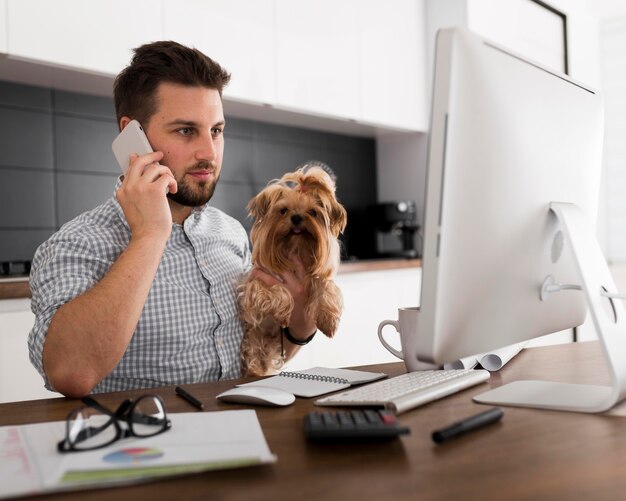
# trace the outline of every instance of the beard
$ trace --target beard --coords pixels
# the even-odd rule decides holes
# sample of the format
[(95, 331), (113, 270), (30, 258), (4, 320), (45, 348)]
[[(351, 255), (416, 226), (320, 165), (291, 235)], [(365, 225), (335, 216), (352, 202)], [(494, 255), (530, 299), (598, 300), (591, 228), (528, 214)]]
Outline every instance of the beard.
[[(198, 207), (206, 204), (213, 196), (219, 176), (216, 176), (214, 180), (196, 182), (192, 184), (185, 182), (185, 174), (183, 174), (180, 179), (176, 179), (178, 188), (176, 193), (168, 193), (167, 197), (180, 205), (188, 207)], [(200, 162), (185, 171), (193, 171), (205, 169), (212, 167), (215, 173), (218, 169), (207, 162)]]

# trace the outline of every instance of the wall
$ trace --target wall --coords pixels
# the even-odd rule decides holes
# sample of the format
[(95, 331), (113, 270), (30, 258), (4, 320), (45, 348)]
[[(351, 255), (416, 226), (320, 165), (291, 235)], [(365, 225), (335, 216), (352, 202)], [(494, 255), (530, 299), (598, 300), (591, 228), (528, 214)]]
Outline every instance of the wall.
[(603, 70), (603, 83), (602, 88), (605, 99), (605, 162), (607, 215), (606, 222), (607, 244), (606, 255), (610, 262), (623, 265), (626, 261), (626, 171), (624, 167), (626, 160), (626, 151), (624, 140), (626, 132), (626, 66), (623, 61), (626, 48), (626, 7), (622, 7), (625, 11), (618, 18), (604, 20), (601, 25), (601, 59)]
[[(119, 172), (110, 145), (117, 132), (112, 99), (0, 81), (0, 179), (0, 261), (30, 260), (37, 246), (65, 222), (82, 212), (94, 207), (111, 196)], [(245, 205), (269, 180), (280, 176), (306, 160), (317, 159), (327, 163), (335, 170), (338, 178), (338, 196), (349, 211), (349, 225), (345, 238), (348, 254), (359, 254), (359, 234), (349, 227), (363, 227), (364, 208), (376, 202), (375, 140), (240, 119), (230, 119), (226, 108), (227, 123), (225, 154), (222, 175), (212, 203), (238, 219), (249, 229), (251, 222), (246, 216)]]

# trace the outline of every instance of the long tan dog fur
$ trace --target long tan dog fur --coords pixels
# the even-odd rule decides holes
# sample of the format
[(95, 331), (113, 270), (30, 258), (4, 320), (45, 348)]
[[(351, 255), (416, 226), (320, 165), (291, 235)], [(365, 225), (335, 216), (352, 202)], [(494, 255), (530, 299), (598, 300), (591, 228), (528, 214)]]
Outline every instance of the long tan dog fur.
[[(294, 270), (293, 260), (297, 256), (304, 265), (306, 294), (305, 312), (316, 321), (317, 328), (329, 338), (336, 332), (343, 308), (343, 300), (340, 290), (333, 281), (340, 259), (340, 246), (338, 237), (345, 228), (347, 221), (346, 211), (336, 198), (334, 178), (320, 166), (305, 166), (293, 172), (285, 174), (281, 179), (270, 183), (248, 204), (248, 211), (254, 221), (250, 236), (252, 244), (252, 261), (255, 266), (276, 276)], [(265, 375), (274, 373), (284, 365), (281, 328), (288, 326), (293, 306), (293, 299), (289, 291), (281, 284), (270, 286), (248, 274), (239, 286), (239, 308), (245, 331), (241, 347), (242, 368), (245, 375)]]

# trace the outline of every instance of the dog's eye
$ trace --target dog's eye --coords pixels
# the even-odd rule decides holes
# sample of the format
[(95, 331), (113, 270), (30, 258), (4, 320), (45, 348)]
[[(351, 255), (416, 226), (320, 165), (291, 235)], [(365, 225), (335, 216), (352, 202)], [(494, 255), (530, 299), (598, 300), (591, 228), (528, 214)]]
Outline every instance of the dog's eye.
[(309, 212), (309, 213), (313, 218), (317, 217), (317, 211), (313, 209), (312, 208)]
[(281, 215), (285, 215), (287, 212), (287, 208), (282, 208), (280, 211), (280, 213)]

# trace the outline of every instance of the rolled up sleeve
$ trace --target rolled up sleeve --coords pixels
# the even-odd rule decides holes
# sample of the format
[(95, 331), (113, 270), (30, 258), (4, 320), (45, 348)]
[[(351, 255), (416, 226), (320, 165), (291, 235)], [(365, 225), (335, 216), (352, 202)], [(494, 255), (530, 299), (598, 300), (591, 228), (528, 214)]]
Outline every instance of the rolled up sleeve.
[(35, 316), (34, 325), (28, 336), (29, 357), (32, 364), (42, 377), (47, 389), (53, 390), (47, 379), (43, 365), (43, 348), (50, 323), (54, 315), (61, 306), (87, 291), (97, 283), (109, 269), (112, 263), (109, 259), (101, 257), (87, 240), (76, 235), (57, 234), (38, 248), (33, 260), (30, 277), (30, 286), (32, 294), (31, 309)]

